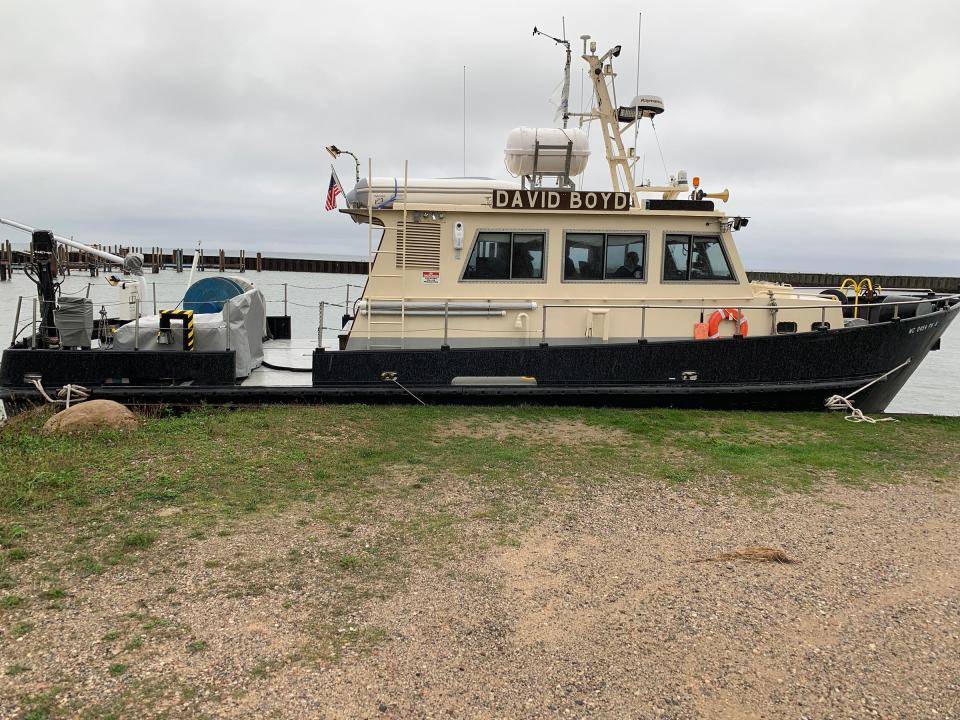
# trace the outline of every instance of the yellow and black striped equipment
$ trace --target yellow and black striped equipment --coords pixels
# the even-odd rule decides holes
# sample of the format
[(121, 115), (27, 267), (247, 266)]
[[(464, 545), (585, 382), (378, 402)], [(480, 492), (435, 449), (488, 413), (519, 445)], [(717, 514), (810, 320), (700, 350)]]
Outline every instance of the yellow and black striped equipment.
[(193, 310), (160, 310), (160, 316), (158, 337), (161, 344), (165, 343), (163, 338), (167, 338), (167, 344), (171, 335), (171, 320), (176, 319), (181, 320), (183, 324), (183, 350), (188, 351), (194, 350), (195, 340)]

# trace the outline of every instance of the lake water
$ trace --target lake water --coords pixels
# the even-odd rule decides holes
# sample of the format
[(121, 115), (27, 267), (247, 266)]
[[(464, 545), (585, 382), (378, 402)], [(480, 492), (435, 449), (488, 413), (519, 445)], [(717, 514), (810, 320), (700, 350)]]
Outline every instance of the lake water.
[[(294, 338), (304, 338), (316, 343), (320, 300), (330, 303), (325, 312), (323, 342), (326, 347), (335, 347), (343, 308), (333, 304), (343, 305), (347, 297), (347, 285), (354, 285), (350, 289), (351, 302), (357, 298), (366, 276), (341, 274), (268, 272), (247, 272), (243, 276), (255, 284), (265, 295), (269, 315), (281, 315), (284, 311), (284, 288), (286, 284), (287, 312), (291, 317)], [(960, 416), (960, 324), (954, 323), (943, 336), (941, 350), (929, 354), (887, 410), (894, 413), (924, 413)], [(35, 295), (34, 285), (18, 270), (11, 281), (0, 283), (0, 347), (6, 347), (11, 339), (18, 295), (25, 297), (20, 326), (30, 322), (32, 299)], [(158, 308), (173, 307), (179, 302), (186, 288), (189, 272), (178, 274), (170, 269), (154, 275), (147, 274), (148, 296), (143, 312), (152, 313), (152, 291), (155, 284)], [(116, 290), (107, 284), (102, 273), (97, 279), (76, 273), (63, 281), (63, 294), (83, 296), (90, 282), (90, 297), (93, 301), (95, 320), (101, 304), (116, 301)], [(216, 276), (218, 272), (197, 273), (196, 278)]]

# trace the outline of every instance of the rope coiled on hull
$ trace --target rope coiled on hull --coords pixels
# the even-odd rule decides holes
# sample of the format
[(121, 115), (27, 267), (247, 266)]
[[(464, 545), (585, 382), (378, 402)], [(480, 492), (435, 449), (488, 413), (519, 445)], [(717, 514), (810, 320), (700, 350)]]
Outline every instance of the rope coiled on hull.
[(864, 422), (872, 424), (887, 421), (897, 421), (891, 417), (876, 419), (866, 415), (859, 409), (854, 406), (851, 398), (857, 394), (911, 363), (912, 359), (908, 357), (906, 361), (874, 379), (846, 396), (834, 395), (828, 398), (823, 405), (829, 410), (846, 410), (850, 413), (843, 418), (847, 421), (857, 423)]

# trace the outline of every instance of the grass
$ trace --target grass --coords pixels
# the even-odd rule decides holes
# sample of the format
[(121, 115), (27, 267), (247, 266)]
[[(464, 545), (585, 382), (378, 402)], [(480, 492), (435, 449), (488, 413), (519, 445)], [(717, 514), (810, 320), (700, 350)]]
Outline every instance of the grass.
[(128, 534), (123, 537), (121, 541), (121, 547), (123, 551), (131, 551), (142, 550), (148, 548), (156, 541), (157, 537), (156, 532), (143, 531)]
[[(953, 418), (903, 417), (900, 422), (869, 426), (844, 423), (838, 415), (559, 408), (490, 408), (337, 406), (271, 407), (238, 410), (199, 409), (182, 415), (149, 417), (133, 435), (104, 432), (91, 436), (48, 436), (37, 432), (48, 412), (27, 413), (0, 430), (0, 569), (0, 586), (9, 589), (17, 586), (16, 563), (27, 558), (46, 532), (62, 525), (81, 529), (64, 549), (62, 566), (82, 576), (100, 575), (116, 565), (140, 562), (165, 535), (184, 541), (228, 537), (251, 516), (306, 503), (311, 513), (298, 512), (297, 527), (316, 522), (346, 531), (366, 519), (369, 505), (381, 502), (415, 503), (451, 477), (464, 478), (484, 497), (478, 515), (497, 522), (512, 523), (545, 492), (561, 492), (612, 481), (640, 486), (652, 480), (670, 484), (719, 483), (726, 491), (761, 497), (784, 491), (811, 491), (828, 483), (865, 485), (912, 477), (946, 481), (956, 474), (960, 444), (960, 420)], [(455, 532), (458, 519), (432, 507), (424, 517), (406, 517), (404, 531), (416, 540)], [(588, 442), (543, 435), (538, 429), (555, 423), (586, 425), (600, 433)], [(371, 564), (364, 554), (348, 551), (332, 559), (335, 569), (352, 572)], [(506, 440), (483, 430), (493, 422), (508, 428)], [(302, 549), (290, 548), (287, 561), (300, 565)], [(457, 434), (444, 433), (453, 424), (460, 424)], [(219, 560), (207, 559), (206, 568), (218, 567)]]
[(20, 717), (24, 720), (47, 720), (51, 715), (51, 711), (56, 697), (60, 692), (60, 688), (54, 687), (44, 692), (22, 696), (21, 700), (24, 707), (24, 712)]
[[(288, 658), (264, 660), (252, 667), (251, 676), (265, 682), (289, 663), (335, 663), (344, 651), (361, 652), (384, 641), (386, 632), (345, 621), (362, 602), (389, 597), (412, 567), (440, 564), (454, 552), (491, 546), (517, 547), (525, 527), (535, 521), (545, 502), (613, 483), (631, 492), (662, 492), (691, 487), (706, 495), (733, 494), (763, 501), (782, 492), (813, 492), (839, 484), (860, 487), (904, 481), (953, 482), (960, 474), (960, 418), (902, 417), (898, 423), (850, 425), (838, 415), (559, 408), (376, 407), (356, 405), (193, 410), (182, 415), (148, 417), (134, 433), (47, 437), (37, 432), (49, 412), (21, 415), (0, 431), (0, 602), (12, 635), (26, 636), (34, 626), (17, 616), (30, 597), (70, 601), (137, 563), (157, 578), (150, 603), (162, 598), (165, 618), (148, 614), (144, 604), (101, 638), (109, 657), (150, 646), (135, 656), (144, 662), (159, 647), (190, 655), (209, 651), (202, 627), (186, 627), (175, 606), (190, 603), (196, 590), (180, 583), (177, 570), (197, 576), (205, 591), (226, 598), (266, 598), (285, 609), (304, 610), (304, 648)], [(104, 699), (110, 713), (126, 717), (148, 695), (168, 697), (173, 690), (139, 684), (126, 676), (121, 695)], [(25, 716), (46, 717), (59, 690), (22, 699)], [(118, 661), (107, 669), (115, 677), (128, 672), (127, 664)], [(283, 542), (273, 542), (276, 528), (283, 529)]]
[[(238, 411), (197, 410), (178, 417), (150, 418), (132, 437), (102, 432), (94, 444), (85, 436), (45, 436), (35, 433), (45, 416), (38, 413), (0, 431), (0, 514), (39, 513), (50, 507), (92, 518), (119, 511), (136, 514), (174, 505), (194, 505), (192, 531), (201, 536), (200, 521), (205, 517), (243, 516), (271, 506), (347, 493), (359, 499), (379, 494), (370, 480), (389, 466), (416, 469), (412, 485), (429, 486), (432, 471), (477, 473), (492, 481), (529, 469), (597, 471), (630, 470), (638, 474), (685, 479), (692, 468), (731, 474), (742, 492), (763, 492), (772, 484), (800, 489), (814, 485), (829, 473), (842, 482), (856, 482), (891, 470), (935, 471), (943, 465), (922, 450), (960, 435), (960, 420), (916, 417), (869, 427), (842, 423), (836, 414), (712, 413), (694, 411), (530, 408), (480, 409), (342, 406), (322, 407), (270, 407)], [(611, 455), (601, 442), (595, 456), (578, 443), (544, 443), (537, 439), (537, 424), (572, 420), (627, 435), (626, 446), (615, 455), (630, 458), (630, 464), (610, 463)], [(435, 431), (464, 416), (484, 421), (508, 421), (530, 426), (511, 443), (488, 436), (439, 437)], [(121, 551), (147, 550), (158, 538), (156, 528), (136, 528), (122, 535)], [(13, 522), (0, 530), (0, 546), (19, 547), (28, 530)], [(338, 428), (338, 437), (317, 435), (328, 428)], [(676, 459), (664, 464), (662, 450), (669, 450)]]

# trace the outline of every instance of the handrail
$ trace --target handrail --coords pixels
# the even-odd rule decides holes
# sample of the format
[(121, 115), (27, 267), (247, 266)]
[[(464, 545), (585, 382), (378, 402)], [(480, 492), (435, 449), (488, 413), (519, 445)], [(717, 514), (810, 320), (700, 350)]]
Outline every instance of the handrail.
[[(743, 310), (771, 310), (775, 314), (784, 310), (794, 310), (817, 309), (821, 310), (821, 323), (826, 322), (826, 309), (842, 309), (846, 306), (838, 302), (835, 306), (827, 302), (805, 305), (780, 305), (775, 303), (761, 306), (745, 304), (734, 299), (727, 301), (719, 299), (712, 303), (698, 305), (693, 303), (685, 304), (623, 304), (593, 303), (589, 304), (545, 303), (541, 305), (542, 311), (541, 342), (546, 342), (547, 315), (550, 308), (589, 309), (600, 307), (615, 309), (634, 309), (641, 310), (641, 339), (645, 337), (646, 311), (650, 309), (681, 310), (689, 310), (700, 311), (717, 308), (724, 305), (738, 308), (737, 331), (739, 335)], [(953, 294), (937, 294), (933, 297), (928, 296), (907, 301), (897, 301), (877, 303), (870, 303), (867, 307), (894, 307), (894, 319), (899, 319), (899, 305), (915, 305), (921, 302), (943, 302), (956, 299), (960, 301), (960, 293)]]
[[(775, 309), (781, 310), (788, 309), (820, 309), (824, 307), (844, 308), (843, 304), (832, 305), (826, 302), (806, 305), (782, 304), (754, 305), (747, 303), (742, 299), (730, 299), (718, 298), (712, 303), (699, 305), (689, 304), (662, 305), (645, 303), (639, 304), (611, 304), (603, 302), (584, 304), (575, 304), (563, 303), (549, 304), (545, 303), (540, 306), (545, 309), (550, 307), (569, 308), (591, 308), (602, 307), (607, 308), (642, 309), (714, 309), (722, 305), (739, 307), (752, 310)], [(960, 300), (960, 293), (912, 299), (908, 301), (897, 301), (877, 303), (870, 303), (868, 307), (875, 307), (905, 305), (912, 305), (921, 302), (929, 302), (956, 299)]]

